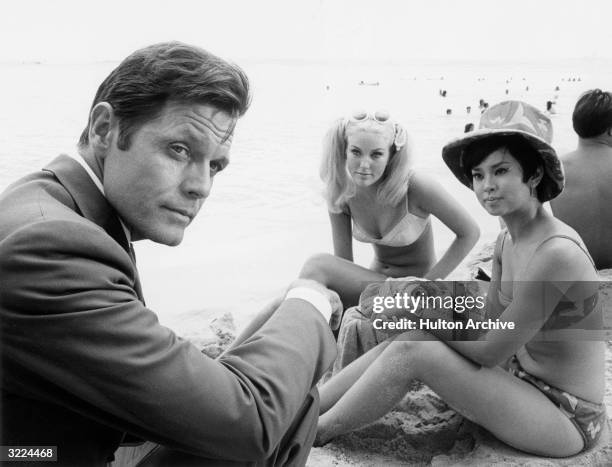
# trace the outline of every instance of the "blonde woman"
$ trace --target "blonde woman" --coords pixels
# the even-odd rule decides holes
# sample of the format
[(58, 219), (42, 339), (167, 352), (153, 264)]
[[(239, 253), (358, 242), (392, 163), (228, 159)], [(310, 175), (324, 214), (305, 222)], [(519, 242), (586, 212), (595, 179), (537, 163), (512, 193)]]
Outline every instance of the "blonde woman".
[[(439, 183), (431, 177), (415, 170), (412, 165), (412, 154), (405, 129), (384, 111), (372, 113), (356, 112), (349, 117), (335, 121), (325, 136), (321, 176), (326, 186), (326, 195), (333, 236), (334, 255), (318, 255), (307, 261), (301, 276), (319, 280), (339, 293), (346, 307), (356, 304), (364, 282), (384, 280), (388, 277), (417, 276), (427, 278), (443, 278), (453, 271), (472, 248), (479, 237), (479, 229), (465, 209), (447, 193)], [(431, 218), (433, 214), (455, 234), (455, 239), (440, 259), (436, 261)], [(369, 269), (353, 263), (353, 239), (372, 244), (374, 249), (374, 259)]]

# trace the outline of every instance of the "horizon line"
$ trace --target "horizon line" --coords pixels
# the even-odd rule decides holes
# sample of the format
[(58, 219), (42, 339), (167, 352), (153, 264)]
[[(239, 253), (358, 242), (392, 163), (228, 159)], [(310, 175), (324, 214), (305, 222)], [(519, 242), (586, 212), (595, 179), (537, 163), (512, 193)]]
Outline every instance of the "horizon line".
[[(439, 63), (443, 62), (454, 63), (510, 63), (529, 62), (533, 63), (568, 62), (591, 60), (595, 62), (612, 62), (612, 56), (608, 57), (579, 56), (569, 57), (546, 57), (542, 58), (528, 57), (501, 58), (497, 57), (488, 58), (426, 57), (409, 57), (400, 59), (396, 58), (391, 59), (374, 57), (364, 58), (338, 57), (306, 57), (302, 58), (288, 57), (265, 57), (220, 57), (231, 62), (245, 61), (251, 63), (268, 63), (272, 62), (285, 63), (319, 63), (323, 64), (334, 63), (374, 63), (391, 65), (396, 64), (407, 64), (415, 62), (430, 63)], [(90, 65), (121, 62), (124, 58), (116, 59), (82, 60), (78, 59), (0, 59), (0, 65), (6, 65), (14, 64), (27, 65)]]

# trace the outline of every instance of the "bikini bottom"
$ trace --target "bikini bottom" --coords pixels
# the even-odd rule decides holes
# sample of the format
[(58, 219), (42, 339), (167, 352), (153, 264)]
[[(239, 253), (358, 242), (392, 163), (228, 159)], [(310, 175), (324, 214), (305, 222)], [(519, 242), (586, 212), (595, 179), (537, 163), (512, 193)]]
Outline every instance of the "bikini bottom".
[(606, 419), (606, 409), (603, 403), (597, 404), (577, 397), (559, 389), (549, 385), (538, 378), (527, 373), (521, 366), (516, 356), (513, 356), (509, 363), (508, 371), (513, 375), (533, 385), (554, 403), (570, 420), (575, 425), (582, 437), (584, 442), (584, 450), (588, 449), (596, 443), (602, 433)]

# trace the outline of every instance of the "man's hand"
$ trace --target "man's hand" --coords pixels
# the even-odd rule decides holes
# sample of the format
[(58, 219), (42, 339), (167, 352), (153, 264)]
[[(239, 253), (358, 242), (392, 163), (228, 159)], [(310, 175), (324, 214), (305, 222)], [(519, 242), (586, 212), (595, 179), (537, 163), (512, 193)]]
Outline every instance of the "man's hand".
[(299, 287), (303, 287), (315, 290), (325, 296), (329, 302), (332, 310), (329, 322), (331, 329), (335, 330), (339, 328), (342, 316), (343, 309), (343, 305), (338, 294), (334, 291), (329, 289), (317, 281), (309, 279), (297, 279), (291, 283), (287, 291)]

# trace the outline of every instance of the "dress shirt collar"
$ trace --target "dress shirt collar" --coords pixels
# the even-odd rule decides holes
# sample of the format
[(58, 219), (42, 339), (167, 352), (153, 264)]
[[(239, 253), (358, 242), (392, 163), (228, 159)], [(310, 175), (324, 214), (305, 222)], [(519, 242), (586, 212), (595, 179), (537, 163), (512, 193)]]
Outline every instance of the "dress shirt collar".
[[(76, 156), (70, 155), (76, 162), (80, 164), (89, 176), (102, 195), (106, 198), (106, 197), (103, 185), (101, 181), (89, 165), (78, 152)], [(125, 234), (128, 241), (128, 244), (131, 243), (131, 235), (129, 230), (126, 225), (123, 221), (120, 216), (117, 216), (120, 222)]]

